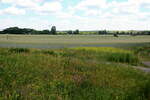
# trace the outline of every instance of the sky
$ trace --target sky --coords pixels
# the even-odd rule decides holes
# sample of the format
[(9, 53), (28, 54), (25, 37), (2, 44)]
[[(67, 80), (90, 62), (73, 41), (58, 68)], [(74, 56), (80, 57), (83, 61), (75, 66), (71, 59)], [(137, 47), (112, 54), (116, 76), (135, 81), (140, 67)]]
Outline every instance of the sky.
[(0, 0), (0, 30), (10, 27), (15, 27), (15, 26), (23, 28), (25, 27), (28, 28), (33, 28), (38, 30), (49, 29), (53, 26), (57, 26), (57, 30), (73, 30), (77, 29), (82, 30), (105, 30), (103, 29), (110, 30), (150, 30), (150, 0)]

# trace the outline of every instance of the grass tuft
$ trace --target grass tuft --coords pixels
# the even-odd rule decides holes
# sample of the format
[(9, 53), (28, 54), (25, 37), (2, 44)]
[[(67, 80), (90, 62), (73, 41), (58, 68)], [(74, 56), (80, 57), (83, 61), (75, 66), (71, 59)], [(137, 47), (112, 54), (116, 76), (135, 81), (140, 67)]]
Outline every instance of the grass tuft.
[(11, 53), (29, 53), (31, 51), (29, 49), (25, 48), (10, 48), (8, 51)]
[(92, 56), (93, 54), (95, 55), (99, 58), (104, 59), (107, 61), (118, 62), (122, 63), (126, 63), (134, 65), (137, 65), (139, 63), (139, 59), (138, 58), (134, 53), (135, 52), (130, 52), (132, 51), (116, 48), (111, 48), (101, 47), (97, 48), (93, 47), (83, 47), (79, 48), (75, 48), (75, 50), (80, 50), (78, 51), (86, 52), (86, 54), (91, 54), (89, 53), (93, 52)]

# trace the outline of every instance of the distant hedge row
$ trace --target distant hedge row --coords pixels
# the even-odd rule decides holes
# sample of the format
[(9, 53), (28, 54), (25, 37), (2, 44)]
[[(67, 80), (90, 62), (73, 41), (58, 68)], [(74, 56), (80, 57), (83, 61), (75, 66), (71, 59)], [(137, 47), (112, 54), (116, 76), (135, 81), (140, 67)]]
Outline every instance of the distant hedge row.
[(88, 31), (79, 31), (78, 29), (74, 31), (70, 30), (66, 31), (57, 31), (55, 26), (52, 26), (51, 30), (38, 30), (27, 28), (11, 27), (5, 29), (1, 31), (0, 30), (0, 34), (46, 34), (55, 35), (59, 34), (63, 35), (68, 34), (80, 34), (84, 35), (89, 34), (95, 34), (104, 35), (111, 34), (126, 35), (134, 35), (132, 36), (137, 35), (150, 35), (150, 31), (132, 31), (134, 30), (128, 31), (110, 31), (104, 30)]

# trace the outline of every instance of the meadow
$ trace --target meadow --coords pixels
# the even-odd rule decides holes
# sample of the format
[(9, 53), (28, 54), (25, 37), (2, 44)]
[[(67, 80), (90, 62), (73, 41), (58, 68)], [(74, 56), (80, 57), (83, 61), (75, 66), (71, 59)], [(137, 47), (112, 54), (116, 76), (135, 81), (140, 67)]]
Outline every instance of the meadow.
[(45, 35), (14, 35), (6, 34), (4, 35), (0, 35), (0, 96), (0, 100), (150, 100), (150, 78), (149, 74), (142, 71), (133, 67), (134, 66), (138, 66), (149, 67), (147, 66), (143, 66), (142, 61), (150, 61), (150, 45), (149, 47), (150, 40), (150, 36), (142, 35), (144, 36), (135, 36), (123, 35), (118, 37), (118, 38), (111, 35)]
[(78, 48), (58, 49), (38, 49), (16, 48), (0, 48), (0, 100), (150, 100), (150, 75), (132, 67), (133, 66), (137, 66), (141, 64), (141, 58), (146, 56), (142, 56), (145, 49), (143, 48), (138, 48), (124, 49), (109, 47), (76, 47)]
[(64, 48), (73, 47), (86, 46), (99, 47), (110, 46), (112, 47), (120, 45), (119, 46), (125, 45), (130, 46), (130, 45), (133, 46), (133, 44), (139, 44), (146, 43), (150, 43), (150, 36), (148, 35), (138, 36), (122, 35), (117, 38), (112, 35), (10, 35), (4, 34), (6, 35), (0, 35), (0, 47), (19, 47), (36, 48), (61, 48), (66, 47)]

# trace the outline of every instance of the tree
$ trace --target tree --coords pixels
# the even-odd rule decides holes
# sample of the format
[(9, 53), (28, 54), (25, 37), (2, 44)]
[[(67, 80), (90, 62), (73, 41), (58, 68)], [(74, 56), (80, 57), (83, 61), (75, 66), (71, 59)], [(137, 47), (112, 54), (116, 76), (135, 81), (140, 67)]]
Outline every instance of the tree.
[(106, 30), (102, 30), (97, 32), (99, 33), (97, 34), (103, 35), (107, 34), (107, 31)]
[(41, 30), (41, 31), (33, 29), (27, 28), (11, 27), (10, 27), (8, 28), (7, 28), (2, 31), (0, 31), (0, 34), (49, 34), (52, 33), (48, 30)]
[(48, 30), (44, 30), (40, 33), (43, 34), (50, 34), (50, 31)]
[(36, 30), (27, 28), (25, 28), (21, 29), (22, 32), (20, 33), (25, 34), (36, 34)]
[(66, 33), (69, 34), (73, 34), (72, 30), (70, 30)]
[(74, 31), (73, 34), (79, 34), (79, 30), (78, 29)]
[(114, 35), (114, 37), (118, 37), (119, 32), (117, 31)]
[(0, 31), (0, 34), (3, 34), (3, 31)]
[(20, 29), (17, 27), (12, 27), (8, 28), (2, 31), (5, 32), (7, 35), (7, 33), (10, 34), (21, 34), (21, 29)]
[(118, 36), (115, 32), (114, 37), (118, 37)]
[(126, 34), (123, 30), (120, 34), (125, 35)]
[(52, 26), (51, 31), (50, 33), (54, 35), (56, 35), (57, 34), (56, 29), (56, 27), (54, 26)]

